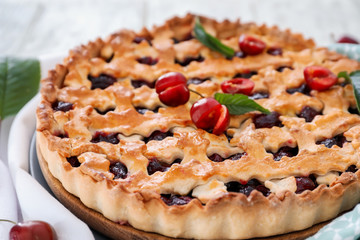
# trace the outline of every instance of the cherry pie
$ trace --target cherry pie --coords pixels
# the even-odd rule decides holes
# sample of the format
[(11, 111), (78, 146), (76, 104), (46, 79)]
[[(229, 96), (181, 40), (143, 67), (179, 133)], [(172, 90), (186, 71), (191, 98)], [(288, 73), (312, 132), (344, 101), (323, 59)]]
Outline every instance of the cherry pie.
[[(84, 205), (99, 212), (109, 219), (120, 224), (128, 224), (137, 229), (173, 237), (205, 239), (233, 239), (269, 236), (300, 230), (333, 218), (356, 205), (360, 198), (360, 155), (360, 119), (351, 85), (335, 75), (342, 71), (351, 72), (360, 69), (360, 63), (324, 48), (316, 48), (313, 42), (289, 31), (281, 31), (276, 27), (258, 26), (252, 23), (231, 22), (226, 20), (222, 22), (200, 17), (205, 30), (235, 50), (234, 57), (226, 57), (206, 47), (193, 36), (195, 16), (189, 14), (182, 18), (176, 17), (151, 30), (145, 29), (137, 33), (130, 30), (123, 30), (103, 40), (99, 39), (72, 50), (62, 65), (57, 65), (42, 82), (42, 99), (37, 111), (37, 143), (52, 175), (60, 181), (66, 190), (80, 199)], [(211, 130), (196, 127), (189, 113), (192, 105), (202, 97), (191, 91), (188, 102), (172, 107), (162, 104), (155, 89), (156, 79), (168, 72), (182, 73), (186, 78), (186, 85), (207, 98), (222, 90), (221, 83), (234, 78), (250, 79), (254, 86), (245, 94), (272, 113), (266, 114), (255, 111), (239, 115), (231, 115), (229, 124), (225, 131), (215, 136)], [(328, 87), (305, 79), (304, 68), (314, 66), (328, 70), (333, 78)], [(248, 49), (239, 43), (239, 39), (255, 41), (256, 49)]]

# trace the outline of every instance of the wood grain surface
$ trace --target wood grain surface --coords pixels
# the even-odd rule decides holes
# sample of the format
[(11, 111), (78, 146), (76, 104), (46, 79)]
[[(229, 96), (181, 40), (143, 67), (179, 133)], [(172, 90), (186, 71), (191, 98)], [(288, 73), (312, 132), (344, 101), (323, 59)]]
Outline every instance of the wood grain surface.
[[(145, 232), (134, 228), (116, 223), (104, 217), (102, 214), (87, 207), (80, 201), (80, 199), (66, 191), (58, 180), (54, 177), (53, 177), (48, 168), (46, 161), (41, 154), (38, 144), (36, 147), (39, 164), (45, 179), (53, 193), (54, 193), (58, 200), (75, 215), (83, 221), (87, 223), (90, 227), (107, 236), (113, 239), (117, 239), (126, 240), (130, 239), (137, 240), (170, 240), (175, 238), (166, 237), (158, 234)], [(301, 240), (313, 235), (321, 228), (329, 222), (320, 223), (310, 228), (304, 230), (281, 235), (264, 238), (256, 238), (256, 240)]]

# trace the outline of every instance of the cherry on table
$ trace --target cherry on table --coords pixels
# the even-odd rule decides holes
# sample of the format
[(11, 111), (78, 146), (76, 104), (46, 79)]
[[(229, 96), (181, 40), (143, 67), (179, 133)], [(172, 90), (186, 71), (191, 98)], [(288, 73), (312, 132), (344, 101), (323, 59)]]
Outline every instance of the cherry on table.
[(346, 43), (355, 44), (359, 44), (359, 42), (353, 38), (349, 36), (345, 36), (347, 35), (343, 36), (336, 42), (341, 43)]
[(213, 98), (202, 98), (193, 104), (190, 110), (191, 119), (197, 127), (206, 130), (212, 130), (213, 134), (219, 135), (225, 131), (229, 124), (230, 119), (230, 115), (228, 110), (226, 106), (221, 104)]
[(184, 75), (180, 73), (176, 72), (170, 72), (163, 75), (156, 81), (155, 88), (161, 102), (168, 106), (175, 107), (184, 104), (188, 101), (190, 97), (190, 93), (186, 83), (188, 83)]
[(18, 223), (11, 228), (9, 235), (9, 239), (12, 240), (40, 240), (38, 239), (45, 240), (56, 240), (57, 238), (55, 231), (52, 227), (51, 225), (46, 222), (42, 221), (25, 221), (27, 222)]
[(309, 66), (304, 69), (304, 78), (307, 84), (311, 89), (321, 91), (327, 90), (337, 82), (337, 76), (328, 69), (324, 67), (320, 66)]
[(237, 93), (241, 94), (250, 95), (253, 89), (255, 84), (254, 83), (252, 80), (244, 78), (233, 78), (235, 79), (228, 80), (221, 83), (221, 88), (224, 93), (228, 93), (233, 94)]
[(243, 52), (248, 55), (257, 55), (263, 52), (266, 47), (266, 44), (262, 41), (259, 39), (255, 38), (255, 37), (244, 34), (242, 34), (239, 39), (239, 41), (238, 43), (241, 50)]

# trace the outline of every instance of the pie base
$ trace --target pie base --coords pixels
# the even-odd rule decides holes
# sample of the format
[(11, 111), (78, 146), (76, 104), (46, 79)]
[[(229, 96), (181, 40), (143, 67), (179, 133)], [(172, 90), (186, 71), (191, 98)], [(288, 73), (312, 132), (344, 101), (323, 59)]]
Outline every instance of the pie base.
[[(311, 40), (304, 40), (301, 35), (266, 27), (227, 21), (221, 23), (202, 17), (204, 25), (224, 39), (239, 32), (253, 33), (270, 38), (271, 45), (278, 44), (284, 48), (284, 58), (267, 54), (229, 61), (219, 57), (195, 40), (185, 41), (176, 46), (172, 37), (179, 38), (183, 33), (191, 31), (195, 15), (188, 15), (184, 18), (175, 18), (149, 32), (145, 28), (139, 35), (127, 29), (112, 35), (105, 41), (98, 39), (71, 51), (63, 64), (50, 71), (48, 77), (42, 80), (42, 100), (37, 110), (37, 138), (42, 157), (51, 173), (45, 174), (48, 179), (52, 176), (59, 180), (59, 187), (52, 189), (64, 205), (83, 216), (84, 221), (101, 232), (118, 239), (159, 239), (160, 234), (150, 238), (142, 231), (153, 232), (172, 237), (204, 239), (233, 239), (271, 236), (306, 229), (317, 223), (326, 221), (355, 206), (360, 200), (360, 172), (348, 172), (349, 167), (360, 168), (359, 158), (360, 140), (360, 117), (349, 113), (347, 109), (356, 107), (350, 84), (343, 87), (337, 85), (325, 92), (313, 92), (310, 97), (300, 93), (289, 94), (286, 90), (303, 84), (303, 66), (319, 64), (328, 68), (336, 74), (340, 71), (351, 72), (360, 69), (359, 63), (324, 48), (316, 48)], [(188, 78), (215, 77), (210, 81), (194, 86), (196, 91), (206, 92), (206, 96), (212, 96), (218, 90), (220, 82), (239, 73), (247, 73), (250, 68), (259, 73), (252, 79), (257, 82), (256, 93), (268, 92), (271, 97), (258, 101), (264, 106), (280, 114), (284, 127), (264, 128), (257, 129), (252, 119), (255, 113), (233, 117), (228, 132), (233, 139), (229, 142), (225, 135), (217, 136), (200, 129), (193, 130), (188, 111), (198, 96), (193, 96), (188, 103), (177, 108), (159, 108), (160, 113), (139, 115), (136, 107), (154, 109), (161, 104), (154, 90), (145, 86), (136, 90), (132, 83), (144, 80), (151, 84), (166, 71), (184, 72)], [(274, 187), (272, 193), (267, 197), (259, 191), (252, 191), (249, 196), (227, 190), (225, 184), (234, 181), (248, 181), (252, 179)], [(313, 190), (296, 194), (296, 177), (306, 177), (310, 176), (326, 178), (328, 173), (335, 179), (324, 180)], [(181, 164), (176, 164), (167, 171), (150, 174), (147, 168), (153, 157), (170, 165), (177, 158), (182, 159)], [(93, 89), (89, 77), (95, 77), (104, 74), (119, 80), (107, 89)], [(165, 204), (162, 193), (185, 196), (194, 190), (198, 191), (187, 204)], [(97, 131), (118, 134), (120, 145), (91, 141)], [(241, 161), (215, 163), (209, 160), (210, 155), (216, 153), (227, 157), (240, 152), (247, 153)], [(273, 155), (283, 146), (292, 147), (298, 146), (298, 155), (273, 162)], [(305, 106), (324, 113), (309, 123), (297, 117)], [(115, 162), (123, 162), (128, 172), (125, 179), (117, 179), (108, 166)], [(347, 139), (343, 146), (327, 147), (316, 142), (340, 135)], [(145, 140), (156, 131), (173, 131), (174, 137), (158, 142)], [(175, 62), (187, 56), (202, 56), (206, 59), (204, 63), (194, 62), (185, 68)], [(146, 66), (137, 60), (142, 56), (160, 59), (158, 64)], [(153, 37), (152, 46), (146, 41), (134, 44), (135, 36)], [(59, 103), (71, 104), (71, 110), (56, 108)], [(136, 229), (126, 235), (127, 226), (122, 227), (126, 222)], [(299, 239), (309, 236), (295, 237), (288, 233), (284, 239)], [(91, 217), (88, 207), (102, 214)], [(78, 163), (72, 165), (69, 161), (71, 157), (78, 158)], [(232, 37), (233, 45), (237, 48), (237, 37)], [(292, 178), (284, 182), (275, 187), (278, 181)], [(97, 114), (101, 111), (110, 110), (108, 114)], [(69, 196), (75, 197), (76, 201), (72, 203)], [(277, 69), (285, 67), (284, 73)]]
[[(40, 167), (46, 181), (53, 193), (62, 204), (80, 219), (88, 224), (92, 228), (106, 236), (115, 239), (122, 239), (126, 240), (128, 239), (151, 240), (163, 240), (176, 239), (174, 238), (166, 237), (155, 233), (151, 233), (138, 230), (130, 226), (123, 225), (114, 222), (106, 218), (98, 212), (85, 206), (78, 197), (77, 197), (65, 190), (61, 182), (52, 175), (48, 167), (48, 165), (41, 152), (38, 142), (36, 144), (37, 155)], [(323, 227), (331, 221), (327, 221), (315, 225), (307, 229), (286, 234), (263, 238), (253, 238), (259, 240), (297, 240), (304, 239), (313, 235), (319, 231)]]

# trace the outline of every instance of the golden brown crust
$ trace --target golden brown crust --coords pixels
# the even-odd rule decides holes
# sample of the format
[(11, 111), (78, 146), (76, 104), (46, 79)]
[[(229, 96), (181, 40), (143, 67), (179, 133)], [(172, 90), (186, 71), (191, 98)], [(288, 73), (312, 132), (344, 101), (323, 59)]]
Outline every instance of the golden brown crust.
[[(104, 41), (100, 39), (71, 51), (64, 64), (49, 72), (49, 76), (42, 80), (42, 99), (37, 111), (37, 137), (39, 146), (53, 176), (60, 180), (67, 191), (79, 197), (85, 205), (100, 212), (106, 217), (116, 222), (126, 221), (136, 228), (174, 237), (220, 239), (248, 238), (274, 235), (307, 228), (316, 223), (333, 218), (339, 213), (352, 207), (359, 201), (360, 195), (359, 173), (345, 172), (351, 164), (359, 168), (360, 116), (348, 113), (348, 108), (356, 105), (350, 86), (337, 85), (324, 92), (311, 91), (310, 96), (299, 93), (289, 94), (286, 89), (298, 87), (304, 83), (303, 70), (308, 65), (318, 65), (326, 67), (335, 73), (360, 69), (359, 63), (324, 48), (315, 48), (313, 41), (305, 39), (300, 35), (270, 27), (226, 21), (218, 22), (204, 17), (200, 18), (206, 30), (234, 49), (238, 49), (237, 40), (240, 34), (247, 33), (263, 40), (270, 47), (282, 47), (283, 56), (273, 56), (265, 52), (259, 55), (228, 60), (205, 47), (195, 39), (183, 40), (189, 38), (195, 17), (189, 14), (182, 18), (176, 17), (151, 30), (143, 29), (140, 33), (124, 30), (114, 34)], [(212, 96), (220, 90), (220, 83), (239, 73), (258, 72), (250, 78), (255, 82), (254, 92), (267, 92), (271, 97), (255, 100), (263, 106), (281, 114), (282, 127), (256, 128), (252, 120), (255, 113), (232, 116), (227, 134), (233, 138), (229, 141), (224, 134), (217, 136), (195, 127), (191, 121), (189, 111), (191, 106), (199, 97), (193, 93), (187, 104), (172, 108), (164, 106), (159, 100), (153, 88), (146, 86), (134, 88), (131, 80), (142, 80), (152, 84), (160, 75), (171, 71), (181, 72), (188, 78), (209, 78), (199, 85), (189, 84), (192, 88), (206, 96)], [(270, 187), (273, 192), (267, 198), (258, 191), (252, 191), (249, 197), (243, 194), (227, 192), (224, 184), (233, 181), (244, 182), (255, 179)], [(310, 175), (320, 178), (329, 184), (321, 184), (315, 190), (294, 194), (295, 177)], [(196, 197), (186, 205), (167, 206), (159, 194), (187, 195), (193, 191)], [(115, 77), (118, 81), (104, 89), (92, 89), (88, 77), (106, 74)], [(293, 157), (282, 157), (280, 161), (274, 161), (273, 154), (284, 146), (298, 147), (299, 153)], [(114, 179), (114, 175), (109, 169), (113, 162), (121, 162), (128, 168), (128, 176), (124, 179)], [(97, 142), (91, 141), (97, 132), (118, 133), (119, 143)], [(333, 137), (343, 133), (347, 140), (342, 147), (336, 146), (329, 148), (316, 142)], [(167, 171), (148, 174), (147, 167), (150, 161), (155, 158), (171, 166)], [(310, 122), (297, 117), (305, 105), (323, 113)], [(247, 152), (239, 161), (210, 162), (209, 156), (215, 153), (226, 159), (235, 154)], [(154, 131), (171, 132), (171, 136), (159, 141), (145, 141)], [(73, 103), (71, 111), (55, 111), (52, 106), (57, 102)], [(175, 62), (200, 55), (206, 60), (201, 62), (193, 61), (185, 67)], [(146, 56), (159, 60), (155, 65), (139, 64), (136, 59)], [(81, 166), (74, 167), (66, 160), (75, 155)], [(144, 114), (137, 112), (137, 107), (154, 110), (159, 107), (158, 112), (148, 111)], [(142, 37), (152, 42), (142, 41), (138, 43), (133, 43), (134, 37)], [(275, 70), (283, 66), (291, 67), (280, 71)], [(177, 159), (181, 159), (181, 163), (171, 164)], [(181, 41), (174, 45), (174, 38)], [(98, 113), (113, 109), (105, 114)]]

